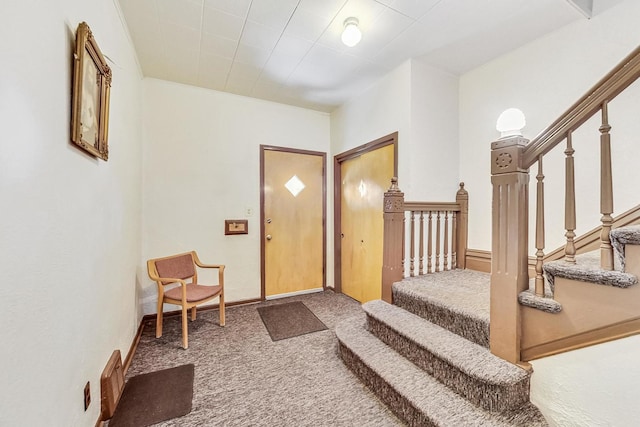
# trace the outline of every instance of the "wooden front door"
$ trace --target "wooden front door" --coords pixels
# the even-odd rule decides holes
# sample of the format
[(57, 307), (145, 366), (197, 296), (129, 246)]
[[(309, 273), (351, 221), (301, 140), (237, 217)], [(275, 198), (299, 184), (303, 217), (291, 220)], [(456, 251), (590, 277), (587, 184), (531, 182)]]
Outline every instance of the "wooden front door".
[(284, 296), (323, 288), (325, 284), (324, 274), (325, 266), (325, 167), (326, 155), (323, 153), (262, 146), (261, 151), (262, 183), (262, 207), (261, 211), (262, 227), (262, 297)]
[(362, 303), (381, 298), (383, 234), (383, 198), (395, 173), (395, 144), (388, 144), (347, 159), (340, 163), (341, 190), (340, 199), (341, 291)]

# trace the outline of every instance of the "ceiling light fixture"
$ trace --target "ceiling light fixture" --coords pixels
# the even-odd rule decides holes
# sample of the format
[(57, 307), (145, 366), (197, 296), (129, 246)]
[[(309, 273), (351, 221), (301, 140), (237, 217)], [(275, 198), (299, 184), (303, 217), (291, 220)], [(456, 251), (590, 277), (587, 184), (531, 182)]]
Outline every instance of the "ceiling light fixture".
[(341, 36), (341, 39), (344, 44), (349, 47), (353, 47), (359, 43), (362, 37), (362, 34), (358, 26), (359, 22), (357, 18), (353, 17), (349, 17), (344, 22), (344, 29)]

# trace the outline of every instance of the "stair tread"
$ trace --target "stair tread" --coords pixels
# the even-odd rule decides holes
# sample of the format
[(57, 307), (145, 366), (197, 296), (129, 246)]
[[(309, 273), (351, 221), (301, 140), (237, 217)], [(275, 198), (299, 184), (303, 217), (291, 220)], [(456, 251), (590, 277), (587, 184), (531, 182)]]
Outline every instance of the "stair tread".
[(543, 268), (552, 291), (555, 291), (555, 282), (554, 278), (558, 277), (588, 282), (601, 285), (605, 285), (622, 288), (626, 288), (636, 284), (638, 280), (635, 275), (616, 270), (603, 270), (600, 266), (600, 258), (599, 251), (594, 251), (576, 256), (576, 264), (570, 263), (563, 260), (552, 261), (544, 264)]
[(491, 354), (487, 348), (483, 347), (401, 308), (379, 300), (364, 303), (363, 308), (367, 314), (374, 317), (391, 328), (397, 333), (410, 339), (436, 356), (470, 376), (489, 384), (512, 384), (525, 380), (529, 377), (529, 373), (523, 369)]
[(632, 225), (621, 227), (611, 230), (610, 235), (611, 244), (614, 250), (616, 264), (620, 266), (620, 271), (625, 271), (625, 245), (629, 244), (633, 244), (635, 245), (640, 244), (640, 225)]
[(547, 425), (539, 411), (531, 404), (527, 404), (515, 411), (507, 413), (493, 413), (481, 409), (436, 380), (372, 335), (366, 330), (364, 317), (355, 317), (341, 322), (336, 328), (335, 332), (341, 344), (345, 346), (413, 406), (426, 415), (435, 425), (455, 426), (543, 426)]
[(484, 347), (489, 347), (490, 274), (469, 270), (457, 269), (408, 278), (393, 284), (392, 290), (394, 303), (404, 309)]
[(393, 287), (399, 291), (406, 292), (423, 299), (427, 299), (431, 302), (445, 307), (454, 312), (461, 313), (479, 320), (488, 324), (490, 315), (490, 274), (471, 270), (458, 269), (406, 278), (402, 281), (394, 283)]
[(529, 282), (529, 288), (518, 295), (518, 300), (521, 305), (533, 308), (553, 314), (561, 312), (563, 308), (561, 303), (555, 300), (550, 286), (547, 280), (544, 280), (544, 296), (537, 296), (535, 293), (535, 278), (532, 278)]

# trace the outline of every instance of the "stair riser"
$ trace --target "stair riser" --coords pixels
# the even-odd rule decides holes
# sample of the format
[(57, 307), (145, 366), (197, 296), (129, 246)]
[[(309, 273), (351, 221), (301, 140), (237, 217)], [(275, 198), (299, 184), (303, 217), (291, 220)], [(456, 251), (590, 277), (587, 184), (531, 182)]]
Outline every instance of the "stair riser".
[(489, 348), (489, 325), (479, 320), (468, 317), (461, 314), (455, 313), (443, 307), (438, 306), (422, 300), (417, 300), (400, 292), (394, 292), (393, 297), (394, 304), (406, 310), (448, 330), (479, 345)]
[(473, 403), (487, 410), (497, 412), (509, 411), (520, 407), (529, 401), (529, 379), (527, 378), (515, 384), (505, 385), (488, 384), (470, 376), (448, 362), (442, 359), (373, 317), (367, 315), (367, 322), (369, 331), (383, 342), (433, 377)]
[(376, 395), (377, 395), (394, 414), (408, 425), (414, 427), (437, 427), (437, 425), (386, 382), (383, 378), (367, 365), (354, 353), (346, 346), (342, 342), (338, 341), (339, 345), (339, 353), (346, 366)]

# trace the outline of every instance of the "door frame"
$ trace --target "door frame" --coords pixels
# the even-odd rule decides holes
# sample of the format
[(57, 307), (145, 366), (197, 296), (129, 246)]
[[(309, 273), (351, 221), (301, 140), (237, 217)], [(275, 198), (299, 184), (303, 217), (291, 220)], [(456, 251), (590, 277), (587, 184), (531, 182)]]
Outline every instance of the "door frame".
[(327, 153), (318, 151), (307, 150), (285, 147), (261, 144), (260, 147), (260, 251), (261, 285), (261, 300), (266, 301), (265, 246), (265, 217), (264, 206), (265, 202), (264, 181), (265, 166), (264, 168), (265, 151), (275, 151), (308, 155), (313, 155), (322, 157), (322, 251), (322, 287), (326, 290), (326, 261), (327, 257), (326, 220), (327, 203), (326, 194), (326, 165)]
[(334, 290), (342, 294), (342, 255), (341, 222), (341, 187), (341, 167), (343, 162), (360, 156), (364, 154), (386, 146), (393, 144), (394, 148), (394, 176), (397, 177), (398, 173), (398, 131), (334, 156)]

